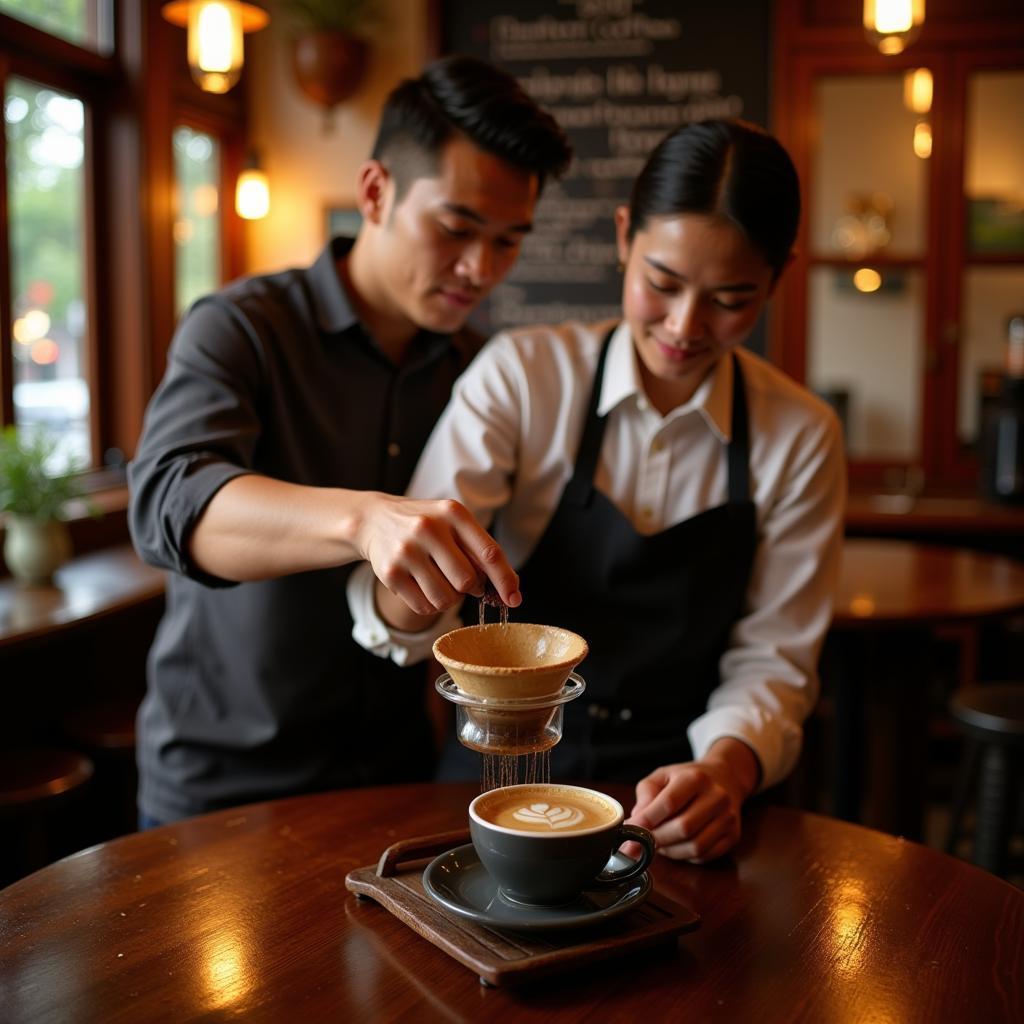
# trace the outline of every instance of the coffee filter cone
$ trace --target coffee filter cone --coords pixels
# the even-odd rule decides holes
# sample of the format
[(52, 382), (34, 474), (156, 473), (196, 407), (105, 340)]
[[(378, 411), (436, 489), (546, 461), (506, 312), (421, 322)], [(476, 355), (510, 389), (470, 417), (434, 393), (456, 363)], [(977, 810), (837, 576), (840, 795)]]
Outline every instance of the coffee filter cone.
[(515, 700), (550, 696), (558, 693), (572, 671), (588, 654), (588, 644), (579, 635), (559, 627), (527, 623), (510, 623), (463, 627), (445, 634), (434, 641), (433, 652), (463, 693), (487, 700)]

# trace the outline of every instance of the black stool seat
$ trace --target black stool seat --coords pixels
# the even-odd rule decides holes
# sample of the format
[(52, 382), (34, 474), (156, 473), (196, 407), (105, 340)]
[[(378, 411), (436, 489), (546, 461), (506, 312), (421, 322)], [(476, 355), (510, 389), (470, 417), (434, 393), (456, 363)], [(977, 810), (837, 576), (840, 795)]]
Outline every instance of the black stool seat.
[(4, 842), (0, 846), (0, 886), (6, 885), (69, 852), (61, 837), (65, 825), (64, 818), (77, 802), (72, 800), (92, 777), (95, 769), (92, 759), (76, 751), (48, 747), (7, 749), (0, 752), (0, 819), (3, 823)]
[(91, 778), (94, 772), (93, 760), (83, 754), (73, 751), (43, 747), (0, 751), (0, 809), (24, 807), (55, 798), (81, 786)]
[(962, 817), (973, 783), (977, 777), (976, 815), (973, 853), (974, 863), (1006, 878), (1009, 869), (1011, 844), (1020, 816), (1021, 781), (1024, 774), (1024, 683), (994, 683), (965, 689), (954, 694), (950, 701), (950, 714), (969, 742), (954, 794), (952, 817), (946, 845), (947, 853), (955, 852)]
[(968, 688), (954, 694), (950, 702), (950, 710), (953, 717), (965, 731), (991, 742), (1003, 742), (1011, 745), (1024, 744), (1024, 683), (1018, 684), (996, 684)]

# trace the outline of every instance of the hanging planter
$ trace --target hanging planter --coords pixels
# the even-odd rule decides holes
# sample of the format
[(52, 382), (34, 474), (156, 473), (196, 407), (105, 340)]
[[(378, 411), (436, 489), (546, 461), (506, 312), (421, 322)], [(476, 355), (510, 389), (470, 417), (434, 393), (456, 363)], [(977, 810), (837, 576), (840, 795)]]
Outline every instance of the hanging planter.
[(278, 0), (292, 20), (291, 54), (293, 74), (302, 93), (325, 111), (324, 131), (332, 129), (334, 108), (355, 94), (363, 82), (369, 62), (370, 45), (363, 34), (382, 23), (378, 0)]
[(330, 129), (333, 123), (333, 113), (335, 106), (355, 94), (364, 79), (369, 60), (369, 44), (363, 39), (339, 30), (310, 30), (295, 36), (292, 42), (292, 66), (296, 81), (305, 96), (325, 109), (325, 131)]

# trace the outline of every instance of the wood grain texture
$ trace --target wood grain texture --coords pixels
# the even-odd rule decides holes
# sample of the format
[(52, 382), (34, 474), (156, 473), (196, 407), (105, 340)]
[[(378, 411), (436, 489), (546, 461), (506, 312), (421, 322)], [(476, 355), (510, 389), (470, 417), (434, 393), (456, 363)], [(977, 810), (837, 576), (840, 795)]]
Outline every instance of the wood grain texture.
[[(605, 1020), (999, 1022), (1024, 1020), (1024, 894), (981, 870), (912, 843), (826, 818), (777, 807), (752, 809), (735, 857), (705, 868), (658, 859), (652, 871), (657, 891), (699, 912), (703, 924), (667, 954), (655, 950), (515, 988), (483, 989), (474, 975), (382, 908), (345, 891), (347, 872), (375, 861), (394, 841), (464, 826), (472, 786), (418, 785), (346, 791), (252, 805), (112, 841), (56, 863), (0, 892), (0, 1001), (5, 1022), (120, 1022), (235, 1018), (250, 1021), (313, 1020), (580, 1021)], [(607, 787), (619, 799), (630, 796), (624, 787)]]

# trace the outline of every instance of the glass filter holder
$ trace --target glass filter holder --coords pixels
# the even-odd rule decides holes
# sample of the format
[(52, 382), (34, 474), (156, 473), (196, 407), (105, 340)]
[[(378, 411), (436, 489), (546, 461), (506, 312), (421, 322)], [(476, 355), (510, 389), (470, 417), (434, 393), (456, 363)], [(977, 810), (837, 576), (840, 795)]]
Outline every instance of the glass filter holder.
[(446, 672), (436, 680), (435, 687), (441, 696), (455, 705), (457, 736), (463, 745), (482, 754), (499, 755), (517, 755), (547, 751), (558, 743), (562, 735), (564, 705), (580, 696), (585, 688), (585, 681), (573, 671), (558, 692), (546, 696), (512, 699), (502, 699), (469, 695), (460, 689)]

